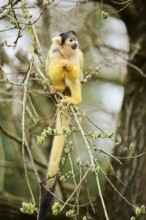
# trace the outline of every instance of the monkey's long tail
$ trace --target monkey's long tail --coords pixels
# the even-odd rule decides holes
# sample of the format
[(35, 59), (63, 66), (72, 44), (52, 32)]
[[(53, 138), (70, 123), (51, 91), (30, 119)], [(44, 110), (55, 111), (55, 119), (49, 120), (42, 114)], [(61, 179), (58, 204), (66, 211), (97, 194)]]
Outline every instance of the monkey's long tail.
[[(44, 220), (51, 205), (52, 200), (53, 198), (53, 194), (52, 196), (51, 192), (54, 192), (58, 170), (62, 154), (66, 139), (66, 135), (64, 134), (63, 133), (63, 127), (68, 127), (68, 120), (70, 119), (67, 119), (69, 115), (67, 111), (63, 115), (58, 111), (57, 115), (56, 126), (58, 133), (54, 138), (50, 156), (48, 167), (48, 171), (47, 176), (48, 180), (47, 181), (46, 188), (42, 186), (42, 195), (40, 207), (37, 220)], [(46, 189), (47, 187), (49, 190), (49, 191)]]

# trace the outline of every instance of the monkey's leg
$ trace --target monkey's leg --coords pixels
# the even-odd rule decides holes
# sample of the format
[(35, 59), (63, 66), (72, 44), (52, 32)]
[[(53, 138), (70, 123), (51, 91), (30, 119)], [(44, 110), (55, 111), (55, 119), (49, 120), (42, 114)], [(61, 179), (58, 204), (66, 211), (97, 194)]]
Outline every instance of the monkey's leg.
[(50, 79), (53, 80), (59, 80), (64, 78), (65, 76), (65, 72), (63, 68), (64, 60), (59, 61), (61, 62), (53, 62), (53, 61), (48, 64), (48, 66), (46, 66), (46, 72)]
[(69, 87), (71, 92), (71, 96), (64, 96), (66, 97), (61, 100), (62, 103), (79, 104), (80, 103), (82, 99), (81, 92), (81, 86), (79, 80), (77, 80), (72, 82), (68, 81), (67, 83)]
[(70, 80), (71, 81), (73, 81), (79, 79), (81, 70), (80, 69), (78, 66), (71, 64), (73, 63), (68, 62), (66, 66), (67, 73), (66, 74), (66, 78)]
[(64, 77), (65, 79), (65, 72), (62, 65), (62, 62), (58, 63), (60, 64), (56, 64), (54, 63), (50, 64), (49, 69), (47, 73), (53, 85), (52, 86), (51, 90), (52, 94), (54, 92), (64, 92), (65, 88)]
[(64, 92), (65, 88), (66, 88), (63, 80), (59, 80), (55, 81), (52, 81), (53, 86), (52, 84), (51, 89), (51, 91), (52, 93), (57, 92)]

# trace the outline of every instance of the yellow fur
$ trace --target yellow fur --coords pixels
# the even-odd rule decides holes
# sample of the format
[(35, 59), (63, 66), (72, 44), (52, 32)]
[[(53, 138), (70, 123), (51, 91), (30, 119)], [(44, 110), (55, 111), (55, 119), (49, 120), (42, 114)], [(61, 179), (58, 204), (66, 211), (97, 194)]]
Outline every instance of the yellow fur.
[(51, 151), (49, 163), (48, 168), (48, 172), (47, 176), (48, 180), (47, 182), (47, 186), (49, 189), (53, 186), (58, 170), (61, 157), (62, 153), (66, 138), (66, 135), (63, 134), (62, 127), (63, 126), (67, 127), (68, 123), (66, 119), (65, 115), (60, 115), (60, 114), (58, 111), (56, 123), (56, 127), (58, 131), (58, 135), (54, 137), (52, 150)]
[[(64, 92), (66, 88), (69, 88), (71, 95), (69, 96), (65, 96), (61, 101), (62, 103), (66, 102), (72, 104), (78, 104), (82, 101), (80, 80), (82, 79), (83, 63), (83, 54), (78, 48), (72, 49), (72, 45), (78, 44), (77, 40), (75, 35), (69, 34), (69, 37), (66, 38), (64, 43), (65, 44), (61, 45), (61, 36), (58, 36), (52, 39), (53, 42), (49, 51), (48, 56), (46, 60), (46, 72), (52, 84), (52, 92)], [(68, 120), (69, 114), (67, 111), (62, 116), (58, 111), (56, 123), (56, 128), (60, 134), (56, 136), (55, 135), (49, 161), (47, 178), (48, 176), (47, 187), (50, 189), (53, 185), (57, 174), (62, 153), (66, 138), (62, 131), (62, 127), (68, 127)]]
[(61, 102), (68, 102), (71, 104), (78, 104), (82, 101), (81, 94), (81, 89), (80, 80), (82, 79), (83, 63), (83, 57), (82, 53), (78, 48), (74, 50), (72, 49), (71, 48), (71, 44), (69, 41), (65, 42), (65, 45), (60, 45), (61, 37), (59, 36), (54, 38), (53, 37), (53, 42), (48, 54), (48, 56), (46, 60), (46, 71), (47, 75), (52, 83), (52, 91), (57, 92), (64, 92), (67, 87), (69, 88), (71, 93), (71, 97), (66, 96)]

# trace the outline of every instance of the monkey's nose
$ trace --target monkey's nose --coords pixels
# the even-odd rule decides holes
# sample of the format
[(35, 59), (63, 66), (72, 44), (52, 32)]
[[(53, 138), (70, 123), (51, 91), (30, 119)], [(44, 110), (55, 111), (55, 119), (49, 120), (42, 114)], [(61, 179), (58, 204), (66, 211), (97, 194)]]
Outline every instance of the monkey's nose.
[(73, 43), (75, 44), (72, 44), (71, 48), (74, 49), (76, 49), (78, 45), (79, 44)]

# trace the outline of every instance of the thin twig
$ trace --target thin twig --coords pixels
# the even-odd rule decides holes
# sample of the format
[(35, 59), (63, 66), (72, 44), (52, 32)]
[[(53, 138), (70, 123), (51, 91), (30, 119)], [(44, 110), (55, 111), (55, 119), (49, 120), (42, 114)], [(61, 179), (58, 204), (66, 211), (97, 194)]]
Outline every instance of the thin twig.
[(119, 160), (120, 159), (115, 156), (105, 151), (98, 147), (93, 143), (91, 142), (89, 138), (87, 138), (87, 139), (91, 146), (93, 146), (95, 149), (108, 156), (115, 159), (116, 161), (122, 165), (122, 162)]
[[(70, 164), (72, 175), (72, 176), (74, 183), (75, 187), (77, 187), (77, 184), (75, 176), (74, 168), (70, 153), (69, 147), (68, 144), (66, 146), (68, 150), (68, 157)], [(79, 213), (79, 189), (76, 194), (77, 194), (77, 196), (75, 204), (77, 204), (78, 211)]]
[(34, 205), (36, 204), (35, 200), (31, 187), (27, 171), (25, 156), (25, 146), (28, 145), (27, 138), (26, 140), (25, 125), (25, 118), (26, 110), (27, 94), (27, 87), (29, 80), (29, 79), (31, 72), (32, 65), (30, 61), (30, 69), (28, 71), (26, 78), (24, 82), (24, 92), (23, 96), (22, 117), (22, 154), (24, 166), (25, 174), (28, 186), (32, 199)]
[[(118, 195), (119, 193), (120, 197), (122, 197), (125, 202), (134, 208), (136, 208), (136, 206), (129, 202), (126, 198), (126, 197), (123, 196), (114, 185), (108, 177), (101, 167), (100, 165), (100, 169), (103, 174), (109, 183), (117, 193)], [(99, 165), (97, 161), (95, 162)]]
[[(71, 110), (73, 115), (74, 115), (74, 118), (79, 128), (81, 133), (86, 146), (90, 157), (91, 162), (91, 166), (94, 170), (96, 168), (95, 166), (94, 159), (92, 153), (90, 149), (90, 147), (86, 138), (83, 130), (78, 119), (76, 114), (75, 113), (73, 109), (73, 107), (70, 107)], [(109, 219), (107, 211), (103, 197), (100, 184), (98, 174), (96, 174), (96, 181), (99, 193), (99, 194), (103, 208), (106, 219), (106, 220), (110, 220)]]
[(88, 173), (91, 168), (90, 166), (89, 168), (85, 173), (84, 175), (75, 189), (67, 200), (62, 207), (60, 211), (61, 212), (67, 204), (68, 205), (70, 204), (68, 204), (71, 199), (78, 190), (78, 188), (79, 188), (81, 184), (84, 180), (86, 177)]

